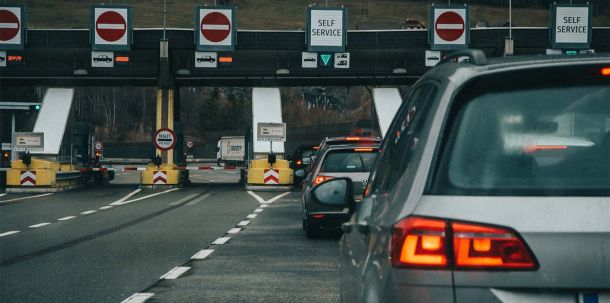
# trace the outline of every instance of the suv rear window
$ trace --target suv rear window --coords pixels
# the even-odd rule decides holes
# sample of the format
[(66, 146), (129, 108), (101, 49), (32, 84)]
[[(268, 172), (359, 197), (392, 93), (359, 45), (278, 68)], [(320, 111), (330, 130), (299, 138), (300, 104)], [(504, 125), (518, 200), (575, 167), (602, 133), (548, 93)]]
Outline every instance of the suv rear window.
[(328, 173), (335, 172), (370, 172), (375, 162), (377, 155), (377, 150), (370, 152), (359, 152), (352, 150), (338, 150), (336, 151), (329, 151), (325, 158), (320, 171)]
[(464, 94), (452, 116), (446, 143), (441, 155), (439, 166), (432, 188), (433, 194), (476, 195), (606, 195), (610, 192), (610, 87), (607, 82), (593, 81), (586, 84), (579, 80), (580, 84), (570, 86), (556, 83), (538, 83), (527, 88), (516, 88), (493, 91), (493, 85), (480, 83), (467, 91), (480, 90), (476, 93)]

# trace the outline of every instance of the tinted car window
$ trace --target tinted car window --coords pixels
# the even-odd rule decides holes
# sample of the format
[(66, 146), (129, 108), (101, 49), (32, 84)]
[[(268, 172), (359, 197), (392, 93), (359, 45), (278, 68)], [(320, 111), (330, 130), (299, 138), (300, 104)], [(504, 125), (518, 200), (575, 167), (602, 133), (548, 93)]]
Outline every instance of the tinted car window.
[(386, 136), (377, 168), (371, 178), (371, 185), (372, 191), (366, 192), (383, 192), (388, 191), (405, 172), (408, 168), (413, 154), (416, 149), (421, 147), (420, 142), (425, 118), (430, 107), (431, 101), (435, 98), (437, 90), (435, 85), (430, 83), (423, 84), (413, 89), (397, 114)]
[(338, 151), (332, 151), (327, 154), (322, 165), (320, 172), (370, 172), (377, 156), (377, 152), (358, 152), (350, 150), (342, 150)]
[(480, 93), (466, 101), (455, 113), (455, 120), (450, 129), (449, 140), (443, 153), (443, 159), (433, 187), (433, 193), (440, 194), (518, 195), (586, 195), (610, 192), (610, 87), (605, 83), (571, 86), (553, 86), (541, 85), (537, 88), (515, 91), (505, 90)]

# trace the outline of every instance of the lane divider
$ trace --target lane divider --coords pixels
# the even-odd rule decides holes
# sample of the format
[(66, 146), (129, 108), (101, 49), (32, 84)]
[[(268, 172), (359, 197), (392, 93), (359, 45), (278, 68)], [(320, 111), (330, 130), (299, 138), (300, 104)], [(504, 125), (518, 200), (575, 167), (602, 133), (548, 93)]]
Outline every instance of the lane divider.
[(38, 228), (44, 226), (49, 225), (52, 223), (44, 222), (46, 223), (41, 223), (29, 226), (27, 227), (32, 228)]
[(8, 231), (10, 232), (1, 233), (0, 236), (1, 237), (7, 236), (19, 233), (21, 231)]
[(122, 301), (121, 303), (142, 303), (146, 301), (154, 296), (154, 293), (136, 293), (134, 294), (128, 298)]
[(221, 237), (217, 239), (211, 243), (215, 245), (220, 245), (224, 244), (229, 241), (231, 237)]
[(257, 217), (257, 214), (250, 214), (246, 217), (249, 219), (253, 219)]
[(65, 221), (70, 220), (76, 218), (76, 216), (69, 216), (65, 217), (58, 219), (58, 221)]
[(231, 234), (235, 234), (241, 231), (243, 229), (241, 228), (233, 228), (231, 229), (226, 233)]
[(31, 196), (18, 198), (17, 198), (6, 200), (4, 200), (0, 201), (0, 204), (11, 202), (20, 201), (24, 200), (38, 198), (55, 194), (53, 193), (47, 193), (43, 194)]
[(109, 204), (109, 205), (113, 206), (118, 205), (123, 202), (129, 199), (133, 196), (141, 191), (143, 189), (139, 189), (139, 188), (130, 193), (118, 200)]
[(199, 252), (191, 257), (192, 260), (203, 260), (205, 259), (213, 253), (215, 251), (212, 249), (206, 249), (199, 251)]
[(138, 198), (131, 200), (124, 201), (111, 203), (110, 205), (116, 206), (119, 205), (123, 205), (139, 201), (152, 197), (168, 193), (174, 191), (178, 190), (180, 188), (172, 188), (174, 189), (169, 189), (162, 192), (152, 194)]
[(240, 222), (236, 225), (241, 226), (246, 226), (251, 222), (247, 220), (244, 220)]
[(167, 273), (160, 277), (160, 279), (171, 280), (177, 279), (178, 278), (192, 268), (190, 267), (175, 267)]
[(259, 213), (263, 211), (263, 208), (258, 208), (254, 210), (255, 213)]
[(82, 215), (87, 215), (92, 214), (98, 212), (95, 210), (87, 210), (89, 211), (81, 212)]

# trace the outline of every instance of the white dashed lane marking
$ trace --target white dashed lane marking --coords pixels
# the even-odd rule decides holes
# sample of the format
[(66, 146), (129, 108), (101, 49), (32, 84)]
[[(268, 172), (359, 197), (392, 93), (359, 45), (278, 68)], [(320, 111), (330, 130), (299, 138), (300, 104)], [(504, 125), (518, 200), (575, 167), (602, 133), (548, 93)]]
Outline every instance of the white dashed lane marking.
[(187, 271), (191, 269), (191, 267), (175, 267), (175, 268), (171, 270), (160, 278), (160, 279), (171, 280), (179, 278), (182, 274), (186, 273)]
[(252, 219), (257, 217), (257, 214), (250, 214), (246, 217), (249, 219)]
[(0, 201), (0, 204), (5, 203), (11, 202), (24, 200), (38, 198), (47, 196), (52, 195), (55, 193), (48, 193), (39, 195), (24, 197), (20, 198), (16, 198), (7, 200), (4, 200)]
[(83, 215), (87, 215), (92, 214), (98, 212), (95, 210), (91, 210), (87, 211), (80, 213)]
[(259, 206), (262, 208), (266, 208), (270, 205), (266, 204), (263, 204)]
[(29, 228), (38, 228), (44, 226), (49, 225), (52, 223), (44, 222), (46, 223), (41, 223), (29, 226)]
[(114, 207), (110, 205), (108, 205), (106, 206), (101, 207), (98, 209), (102, 210), (106, 210)]
[(253, 212), (258, 213), (259, 213), (263, 211), (263, 209), (262, 208), (258, 208)]
[(76, 218), (76, 216), (69, 216), (65, 217), (58, 219), (58, 221), (65, 221), (70, 220)]
[(142, 303), (146, 301), (154, 296), (154, 293), (136, 293), (131, 296), (120, 303)]
[(240, 222), (236, 225), (241, 226), (245, 226), (249, 224), (251, 222), (249, 221), (245, 220)]
[(8, 231), (10, 232), (1, 233), (0, 236), (1, 237), (7, 236), (19, 233), (21, 231)]
[(217, 239), (211, 244), (220, 245), (225, 244), (231, 237), (222, 237)]
[(241, 231), (243, 229), (241, 228), (234, 228), (230, 229), (227, 233), (231, 234), (235, 234)]
[(206, 259), (209, 256), (215, 251), (211, 249), (205, 249), (200, 251), (199, 252), (191, 257), (191, 259), (200, 260)]

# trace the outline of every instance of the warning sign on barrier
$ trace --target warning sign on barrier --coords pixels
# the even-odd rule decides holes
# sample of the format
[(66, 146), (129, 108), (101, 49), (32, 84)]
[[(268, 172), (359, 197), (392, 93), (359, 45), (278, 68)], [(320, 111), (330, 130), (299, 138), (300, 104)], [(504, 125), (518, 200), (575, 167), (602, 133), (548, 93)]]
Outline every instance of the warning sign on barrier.
[(153, 171), (153, 184), (156, 185), (166, 185), (167, 183), (167, 172), (165, 171)]
[(34, 171), (21, 171), (20, 181), (20, 185), (23, 186), (36, 186), (36, 172)]
[(279, 178), (280, 178), (279, 174), (279, 170), (273, 169), (265, 169), (264, 172), (264, 184), (279, 184)]

